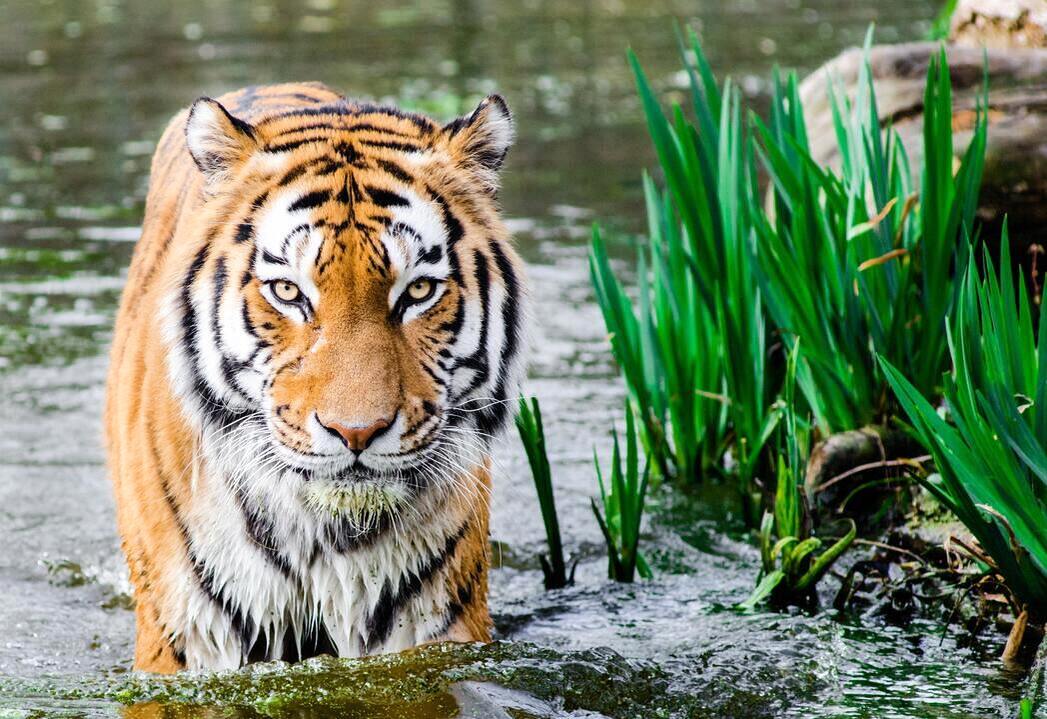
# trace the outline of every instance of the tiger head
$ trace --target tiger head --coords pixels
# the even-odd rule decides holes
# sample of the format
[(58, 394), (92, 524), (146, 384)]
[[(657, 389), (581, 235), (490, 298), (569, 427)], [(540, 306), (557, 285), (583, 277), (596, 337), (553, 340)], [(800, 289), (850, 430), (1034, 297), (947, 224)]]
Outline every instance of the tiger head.
[(497, 174), (513, 137), (512, 119), (503, 99), (491, 95), (470, 114), (445, 125), (394, 109), (344, 102), (246, 118), (207, 97), (193, 104), (185, 124), (186, 145), (199, 171), (201, 200), (192, 216), (182, 219), (201, 240), (174, 295), (176, 351), (172, 362), (177, 389), (197, 423), (212, 458), (241, 475), (239, 485), (274, 494), (291, 491), (320, 510), (370, 516), (396, 510), (425, 492), (453, 491), (472, 468), (484, 460), (490, 440), (504, 425), (522, 370), (525, 281), (497, 207)]

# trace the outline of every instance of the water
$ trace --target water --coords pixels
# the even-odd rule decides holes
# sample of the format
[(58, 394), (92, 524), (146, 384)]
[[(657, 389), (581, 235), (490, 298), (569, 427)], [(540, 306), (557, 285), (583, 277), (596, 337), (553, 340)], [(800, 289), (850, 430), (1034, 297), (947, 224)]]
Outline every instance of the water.
[[(992, 634), (972, 643), (924, 619), (902, 628), (868, 620), (736, 612), (731, 607), (751, 590), (758, 558), (718, 499), (657, 494), (647, 543), (657, 579), (630, 587), (607, 583), (597, 527), (590, 514), (592, 446), (607, 456), (607, 430), (622, 399), (587, 282), (585, 247), (589, 224), (596, 218), (621, 234), (642, 228), (639, 171), (652, 160), (624, 60), (624, 47), (633, 46), (660, 88), (679, 88), (671, 17), (702, 28), (711, 60), (758, 97), (772, 64), (809, 69), (860, 38), (873, 20), (883, 41), (920, 37), (936, 9), (930, 0), (891, 0), (859, 5), (834, 0), (553, 2), (545, 0), (375, 3), (338, 0), (294, 2), (4, 2), (0, 7), (0, 554), (0, 716), (278, 716), (561, 717), (565, 716), (828, 717), (1010, 717), (1024, 686), (995, 661), (1003, 641)], [(487, 647), (434, 647), (394, 658), (262, 667), (229, 675), (142, 678), (129, 673), (133, 628), (100, 441), (105, 351), (126, 264), (138, 232), (152, 147), (169, 115), (195, 98), (248, 83), (315, 78), (354, 95), (388, 100), (444, 117), (467, 111), (488, 91), (503, 91), (515, 111), (521, 136), (505, 172), (504, 205), (532, 274), (538, 320), (529, 390), (542, 397), (565, 537), (580, 560), (575, 588), (543, 593), (535, 556), (544, 543), (541, 522), (523, 458), (513, 441), (499, 447), (492, 528), (500, 566), (492, 572), (491, 602), (500, 642)]]

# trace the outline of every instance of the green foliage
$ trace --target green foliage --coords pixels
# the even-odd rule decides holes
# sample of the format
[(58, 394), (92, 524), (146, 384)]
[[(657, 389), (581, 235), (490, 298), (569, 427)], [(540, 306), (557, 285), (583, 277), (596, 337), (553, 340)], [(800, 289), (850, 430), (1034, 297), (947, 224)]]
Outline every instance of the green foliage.
[(970, 259), (959, 287), (959, 297), (949, 323), (949, 346), (954, 369), (945, 379), (945, 398), (949, 421), (942, 417), (923, 392), (886, 358), (882, 360), (885, 372), (917, 435), (933, 456), (939, 473), (923, 480), (928, 489), (969, 527), (1017, 600), (1042, 620), (1047, 606), (1047, 464), (1047, 325), (1039, 308), (1039, 338), (1034, 330), (1034, 312), (1022, 281), (1014, 281), (1005, 230), (999, 277), (987, 252), (983, 277)]
[(853, 541), (856, 535), (856, 526), (852, 520), (848, 532), (818, 555), (823, 543), (821, 539), (811, 535), (811, 520), (801, 484), (809, 442), (809, 431), (798, 422), (795, 410), (795, 387), (799, 349), (797, 345), (790, 354), (785, 381), (783, 408), (784, 421), (780, 429), (780, 449), (777, 468), (777, 483), (773, 511), (764, 514), (759, 533), (762, 567), (760, 579), (751, 595), (741, 606), (751, 608), (768, 599), (775, 605), (805, 604), (810, 602), (818, 582)]
[(626, 449), (623, 466), (617, 433), (615, 430), (611, 464), (610, 481), (605, 483), (598, 459), (593, 455), (600, 491), (602, 510), (595, 499), (591, 500), (592, 509), (599, 525), (607, 546), (609, 578), (622, 582), (633, 582), (637, 570), (642, 578), (650, 578), (653, 574), (638, 548), (640, 530), (649, 476), (649, 464), (640, 471), (640, 454), (638, 444), (638, 436), (632, 410), (626, 405)]
[(641, 421), (645, 447), (661, 474), (694, 482), (719, 469), (724, 447), (731, 445), (743, 486), (747, 489), (764, 443), (771, 433), (765, 372), (766, 330), (760, 295), (750, 267), (752, 242), (750, 195), (755, 192), (752, 149), (741, 116), (738, 90), (729, 84), (718, 87), (693, 32), (689, 39), (697, 64), (687, 66), (695, 124), (688, 122), (680, 105), (672, 107), (671, 120), (663, 114), (655, 95), (634, 54), (630, 56), (650, 134), (665, 177), (665, 190), (659, 189), (648, 175), (644, 175), (650, 244), (640, 247), (637, 267), (638, 299), (634, 306), (611, 267), (599, 231), (594, 231), (590, 264), (593, 283), (611, 338), (612, 350), (624, 376)]
[(919, 195), (912, 192), (908, 157), (895, 131), (880, 129), (872, 78), (868, 63), (863, 64), (854, 104), (833, 98), (833, 120), (841, 157), (840, 174), (818, 166), (811, 157), (795, 74), (776, 83), (768, 123), (754, 119), (761, 157), (773, 188), (768, 214), (756, 216), (756, 267), (769, 314), (790, 345), (802, 337), (804, 348), (798, 383), (823, 433), (853, 429), (884, 418), (889, 409), (884, 379), (876, 360), (877, 353), (909, 368), (920, 391), (932, 392), (946, 366), (944, 327), (954, 299), (954, 259), (971, 229), (984, 159), (985, 116), (979, 115), (973, 137), (954, 177), (950, 79), (944, 50), (930, 62), (924, 101), (924, 168)]
[(1033, 719), (1033, 709), (1032, 700), (1025, 698), (1020, 701), (1019, 712), (1019, 719)]
[(532, 397), (529, 406), (525, 399), (521, 396), (516, 422), (520, 437), (526, 452), (536, 490), (543, 519), (549, 550), (549, 556), (539, 555), (546, 589), (562, 588), (568, 585), (569, 581), (567, 574), (552, 484), (552, 475), (547, 455), (543, 425), (538, 399)]
[(945, 41), (948, 37), (951, 20), (956, 8), (958, 0), (945, 0), (939, 12), (936, 16), (928, 33), (927, 39), (937, 41)]
[[(687, 66), (693, 123), (678, 104), (664, 114), (634, 55), (630, 55), (648, 128), (664, 178), (664, 189), (644, 175), (649, 242), (638, 248), (636, 301), (632, 301), (612, 268), (600, 233), (595, 229), (590, 260), (592, 280), (618, 362), (641, 424), (644, 447), (659, 474), (693, 481), (724, 472), (722, 456), (729, 449), (742, 494), (751, 495), (759, 468), (774, 469), (765, 448), (779, 418), (769, 401), (777, 391), (766, 363), (769, 320), (790, 348), (802, 337), (804, 349), (798, 368), (798, 385), (823, 435), (885, 420), (893, 408), (877, 355), (909, 368), (920, 391), (933, 392), (946, 365), (944, 318), (953, 306), (956, 250), (971, 231), (984, 158), (986, 118), (979, 114), (971, 143), (954, 175), (949, 71), (943, 50), (931, 58), (925, 95), (924, 168), (918, 192), (914, 190), (907, 154), (895, 132), (881, 130), (870, 69), (864, 64), (853, 101), (832, 97), (834, 127), (842, 161), (838, 171), (820, 167), (811, 156), (796, 76), (777, 78), (768, 121), (743, 122), (738, 91), (728, 82), (718, 86), (693, 32), (688, 49), (696, 60)], [(756, 157), (767, 171), (770, 189), (766, 200), (756, 186)]]

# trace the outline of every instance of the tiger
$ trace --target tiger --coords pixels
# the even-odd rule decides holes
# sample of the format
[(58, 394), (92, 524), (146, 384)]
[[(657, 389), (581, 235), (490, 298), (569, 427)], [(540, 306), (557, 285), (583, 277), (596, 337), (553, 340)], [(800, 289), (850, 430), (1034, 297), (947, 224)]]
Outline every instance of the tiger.
[(317, 82), (247, 87), (215, 98), (202, 97), (173, 118), (155, 147), (140, 239), (133, 253), (113, 331), (105, 413), (106, 446), (119, 534), (135, 602), (134, 669), (150, 672), (234, 669), (253, 662), (390, 653), (437, 641), (489, 641), (493, 629), (487, 601), (492, 442), (503, 432), (524, 371), (528, 291), (524, 269), (499, 207), (500, 170), (514, 137), (514, 120), (503, 97), (491, 94), (470, 113), (446, 123), (390, 106), (350, 99)]

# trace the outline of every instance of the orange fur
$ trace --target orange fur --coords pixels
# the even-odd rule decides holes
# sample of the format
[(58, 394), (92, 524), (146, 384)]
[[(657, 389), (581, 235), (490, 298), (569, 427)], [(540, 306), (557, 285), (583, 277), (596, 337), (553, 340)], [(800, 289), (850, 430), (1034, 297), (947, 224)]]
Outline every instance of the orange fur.
[[(471, 143), (483, 141), (466, 131), (362, 108), (350, 116), (293, 113), (323, 106), (356, 107), (319, 84), (291, 84), (237, 91), (217, 99), (238, 119), (250, 124), (254, 134), (235, 135), (237, 142), (216, 149), (228, 162), (209, 177), (198, 168), (186, 147), (187, 110), (176, 116), (164, 133), (154, 157), (143, 230), (128, 275), (112, 344), (106, 415), (109, 460), (117, 506), (117, 519), (136, 599), (137, 634), (135, 668), (167, 673), (181, 668), (176, 584), (193, 572), (185, 522), (186, 513), (200, 511), (195, 485), (211, 470), (201, 456), (201, 432), (171, 382), (171, 341), (164, 328), (171, 299), (196, 262), (200, 272), (188, 287), (201, 293), (219, 272), (229, 277), (220, 293), (242, 295), (249, 325), (273, 348), (273, 365), (281, 367), (268, 390), (276, 411), (273, 430), (288, 448), (309, 449), (308, 417), (387, 417), (403, 411), (408, 422), (420, 422), (439, 392), (424, 367), (434, 352), (433, 343), (447, 340), (436, 328), (450, 319), (456, 301), (476, 288), (454, 284), (418, 326), (390, 324), (387, 297), (394, 277), (374, 270), (375, 248), (361, 239), (324, 245), (315, 282), (323, 299), (310, 322), (293, 322), (275, 310), (252, 271), (253, 245), (236, 239), (237, 225), (252, 213), (252, 202), (286, 178), (290, 169), (309, 162), (341, 143), (353, 144), (358, 155), (325, 175), (306, 173), (287, 186), (333, 193), (339, 186), (386, 187), (404, 180), (388, 167), (401, 167), (421, 195), (436, 187), (462, 223), (462, 274), (468, 278), (478, 271), (473, 263), (495, 243), (515, 268), (518, 264), (494, 205), (491, 168), (470, 159)], [(469, 528), (447, 563), (442, 581), (461, 610), (447, 634), (456, 640), (489, 640), (490, 626), (486, 595), (489, 478), (484, 468), (466, 481), (474, 490), (463, 502)], [(316, 208), (310, 217), (326, 228), (379, 221), (383, 210), (361, 197), (350, 208), (334, 202)], [(266, 154), (258, 150), (313, 136), (321, 137), (286, 152)], [(405, 162), (400, 144), (421, 147), (424, 160)], [(334, 128), (308, 129), (322, 119)]]

